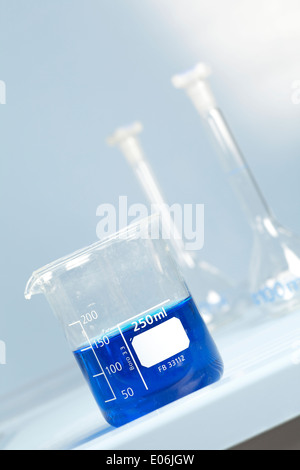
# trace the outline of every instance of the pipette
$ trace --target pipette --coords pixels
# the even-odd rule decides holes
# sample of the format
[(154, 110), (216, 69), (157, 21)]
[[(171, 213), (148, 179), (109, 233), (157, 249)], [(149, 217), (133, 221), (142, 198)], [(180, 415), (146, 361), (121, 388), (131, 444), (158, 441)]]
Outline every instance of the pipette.
[(273, 314), (287, 313), (300, 306), (300, 240), (291, 232), (283, 227), (277, 222), (267, 204), (257, 183), (228, 126), (207, 80), (211, 73), (211, 69), (206, 65), (200, 62), (194, 69), (183, 74), (174, 76), (172, 80), (174, 86), (185, 90), (203, 120), (207, 125), (218, 145), (222, 164), (242, 206), (250, 226), (254, 233), (254, 244), (249, 273), (249, 296), (253, 305), (258, 306)]
[(158, 209), (161, 215), (166, 233), (171, 235), (171, 241), (174, 246), (175, 252), (178, 257), (181, 264), (186, 265), (191, 268), (195, 268), (195, 263), (191, 254), (186, 251), (180, 234), (171, 216), (167, 205), (164, 200), (162, 193), (147, 161), (137, 137), (143, 128), (141, 122), (136, 122), (130, 126), (117, 129), (113, 135), (108, 138), (108, 144), (112, 146), (119, 145), (120, 149), (129, 163), (147, 196), (149, 202)]
[(160, 213), (162, 221), (171, 235), (170, 241), (192, 293), (200, 310), (211, 329), (215, 328), (229, 322), (235, 317), (234, 308), (234, 287), (217, 268), (208, 263), (199, 260), (199, 254), (195, 252), (190, 252), (186, 250), (180, 233), (170, 213), (169, 206), (165, 201), (164, 197), (143, 151), (138, 136), (142, 130), (142, 124), (138, 122), (132, 125), (117, 129), (113, 135), (108, 138), (108, 144), (112, 146), (118, 146), (135, 174), (150, 204), (155, 206)]

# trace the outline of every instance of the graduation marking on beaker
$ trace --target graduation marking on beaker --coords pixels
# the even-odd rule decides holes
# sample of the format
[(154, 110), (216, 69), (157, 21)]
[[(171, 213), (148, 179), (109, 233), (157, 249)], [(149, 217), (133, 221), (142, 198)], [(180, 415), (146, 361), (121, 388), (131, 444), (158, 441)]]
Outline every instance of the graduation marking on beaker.
[[(129, 346), (124, 336), (120, 327), (123, 323), (128, 323), (138, 317), (141, 317), (151, 311), (161, 307), (166, 304), (171, 300), (167, 298), (167, 300), (133, 317), (132, 317), (124, 322), (118, 324), (117, 326), (120, 333), (129, 353), (136, 368), (137, 372), (138, 372), (145, 387), (148, 391), (148, 387), (140, 370), (136, 362)], [(166, 312), (163, 308), (164, 315), (166, 316)]]
[(90, 349), (92, 350), (96, 360), (101, 370), (101, 373), (94, 375), (93, 378), (96, 378), (102, 375), (104, 376), (109, 387), (113, 395), (113, 399), (105, 400), (105, 404), (106, 403), (117, 399), (115, 394), (105, 373), (97, 355), (95, 352), (91, 342), (81, 322), (82, 321), (78, 321), (67, 325), (70, 327), (75, 326), (73, 325), (79, 324), (83, 332), (83, 333), (87, 340), (90, 346), (82, 350), (85, 351)]

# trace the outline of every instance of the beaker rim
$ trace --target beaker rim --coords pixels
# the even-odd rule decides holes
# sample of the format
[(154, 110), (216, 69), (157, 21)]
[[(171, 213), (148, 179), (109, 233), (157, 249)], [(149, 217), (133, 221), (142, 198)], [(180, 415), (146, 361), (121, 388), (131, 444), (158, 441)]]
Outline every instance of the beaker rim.
[[(50, 274), (64, 267), (69, 263), (73, 262), (75, 267), (82, 265), (74, 263), (74, 262), (80, 258), (84, 258), (91, 253), (104, 249), (118, 240), (125, 242), (133, 238), (138, 233), (138, 229), (143, 226), (149, 226), (154, 221), (160, 219), (160, 214), (157, 212), (141, 219), (110, 235), (94, 243), (58, 259), (34, 271), (26, 286), (24, 295), (26, 299), (30, 299), (34, 293), (34, 287), (38, 284), (40, 285), (50, 280)], [(87, 257), (85, 261), (89, 261)]]

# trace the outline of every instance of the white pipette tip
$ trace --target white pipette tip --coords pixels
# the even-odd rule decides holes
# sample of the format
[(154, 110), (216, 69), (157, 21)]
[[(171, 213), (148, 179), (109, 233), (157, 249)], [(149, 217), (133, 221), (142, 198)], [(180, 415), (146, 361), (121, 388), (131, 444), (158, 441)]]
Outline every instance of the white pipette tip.
[(107, 144), (110, 146), (114, 146), (118, 145), (130, 137), (136, 136), (137, 135), (141, 133), (143, 129), (143, 125), (139, 122), (136, 122), (132, 124), (131, 125), (118, 128), (113, 134), (113, 135), (107, 138)]
[(176, 75), (172, 78), (172, 82), (175, 88), (184, 88), (194, 105), (202, 117), (205, 117), (209, 111), (217, 106), (216, 101), (209, 84), (208, 79), (212, 72), (211, 68), (207, 65), (203, 63), (199, 63), (192, 69), (182, 74)]
[(184, 88), (188, 87), (191, 83), (196, 82), (200, 80), (205, 80), (212, 74), (212, 70), (207, 64), (203, 63), (198, 63), (194, 68), (183, 73), (173, 76), (172, 81), (175, 88)]

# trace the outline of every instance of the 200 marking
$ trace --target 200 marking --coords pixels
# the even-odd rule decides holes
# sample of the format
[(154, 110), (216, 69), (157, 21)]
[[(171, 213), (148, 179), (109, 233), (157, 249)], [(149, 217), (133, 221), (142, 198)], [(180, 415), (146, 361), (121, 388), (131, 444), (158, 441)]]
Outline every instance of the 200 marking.
[(97, 319), (98, 319), (98, 313), (94, 310), (92, 311), (87, 313), (83, 315), (81, 315), (83, 325), (85, 325)]

